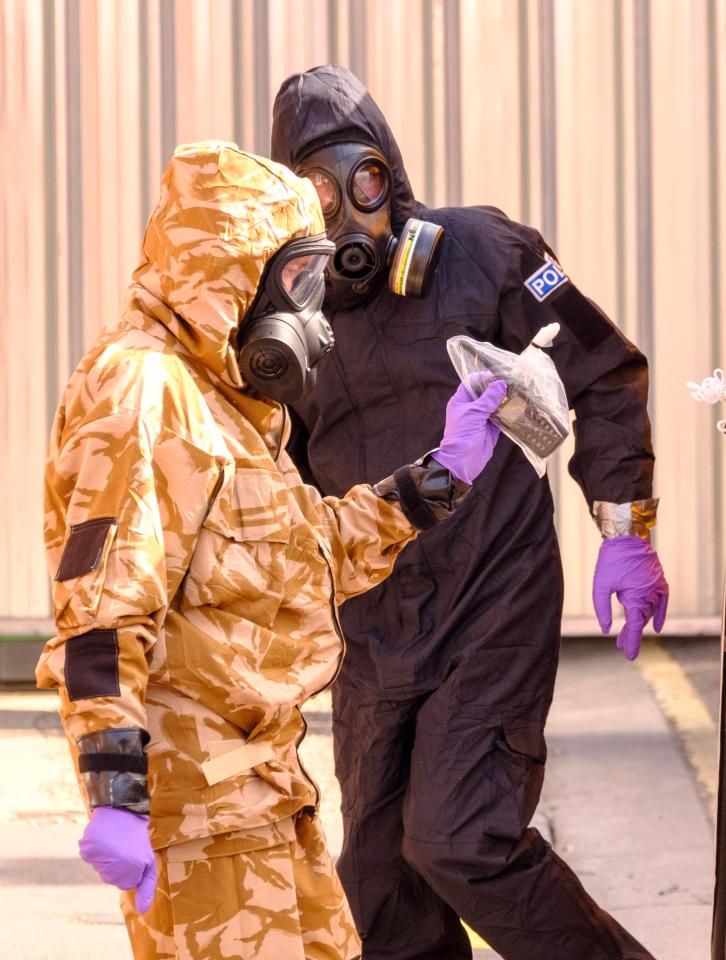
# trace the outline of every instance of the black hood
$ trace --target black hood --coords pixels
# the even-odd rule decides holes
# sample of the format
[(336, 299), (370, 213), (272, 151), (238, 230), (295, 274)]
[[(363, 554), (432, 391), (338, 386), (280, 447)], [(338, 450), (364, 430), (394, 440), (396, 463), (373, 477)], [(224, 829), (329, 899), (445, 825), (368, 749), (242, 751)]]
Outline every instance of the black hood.
[(398, 233), (408, 218), (416, 215), (416, 204), (397, 143), (380, 109), (359, 79), (347, 69), (336, 65), (323, 65), (290, 77), (283, 82), (274, 102), (271, 141), (271, 155), (274, 160), (294, 169), (303, 157), (313, 149), (333, 141), (356, 141), (375, 146), (389, 162), (392, 178), (391, 221), (394, 233)]

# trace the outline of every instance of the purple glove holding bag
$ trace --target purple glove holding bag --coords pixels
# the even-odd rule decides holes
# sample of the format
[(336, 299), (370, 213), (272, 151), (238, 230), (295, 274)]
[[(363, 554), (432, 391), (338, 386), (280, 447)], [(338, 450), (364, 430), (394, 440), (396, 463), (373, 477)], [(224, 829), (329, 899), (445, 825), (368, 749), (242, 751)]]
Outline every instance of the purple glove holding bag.
[(607, 635), (612, 625), (611, 597), (614, 592), (625, 610), (625, 623), (618, 637), (617, 646), (622, 649), (628, 660), (634, 660), (638, 655), (645, 627), (652, 615), (654, 631), (659, 634), (665, 620), (669, 595), (669, 588), (657, 554), (648, 541), (635, 536), (619, 536), (603, 540), (596, 564), (593, 583), (593, 602), (598, 622), (603, 633)]
[[(507, 394), (507, 384), (503, 381), (492, 381), (480, 397), (474, 398), (465, 384), (460, 385), (447, 404), (444, 434), (439, 448), (432, 453), (433, 458), (448, 469), (456, 479), (471, 484), (482, 471), (491, 458), (501, 430), (489, 420)], [(489, 374), (479, 374), (483, 379), (490, 380)]]
[(148, 828), (148, 816), (133, 813), (125, 809), (107, 806), (99, 806), (94, 808), (79, 845), (80, 857), (93, 867), (104, 882), (126, 890), (136, 887), (136, 909), (140, 914), (148, 910), (153, 900), (156, 886), (156, 862), (150, 842)]

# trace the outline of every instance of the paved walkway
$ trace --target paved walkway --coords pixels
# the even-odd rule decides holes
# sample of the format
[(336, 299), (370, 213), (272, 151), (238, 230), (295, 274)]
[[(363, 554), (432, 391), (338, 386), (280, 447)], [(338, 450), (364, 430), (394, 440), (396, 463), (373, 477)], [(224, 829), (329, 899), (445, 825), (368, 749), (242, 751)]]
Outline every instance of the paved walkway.
[[(661, 960), (706, 960), (710, 955), (711, 898), (713, 885), (712, 826), (708, 813), (708, 798), (703, 797), (680, 741), (680, 731), (671, 729), (655, 698), (653, 661), (671, 661), (666, 649), (652, 643), (643, 650), (642, 659), (632, 665), (601, 640), (569, 643), (561, 664), (555, 700), (548, 729), (550, 760), (543, 799), (553, 830), (556, 849), (575, 868), (589, 892)], [(671, 701), (690, 694), (685, 677), (671, 688)], [(716, 755), (715, 728), (712, 733), (711, 752)]]

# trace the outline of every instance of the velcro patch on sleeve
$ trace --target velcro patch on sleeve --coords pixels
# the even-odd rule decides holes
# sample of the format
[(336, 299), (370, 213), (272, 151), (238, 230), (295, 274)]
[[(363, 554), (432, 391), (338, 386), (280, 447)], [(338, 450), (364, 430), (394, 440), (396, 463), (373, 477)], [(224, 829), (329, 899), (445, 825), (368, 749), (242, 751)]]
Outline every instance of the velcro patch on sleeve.
[(119, 655), (116, 631), (112, 629), (98, 629), (67, 639), (65, 646), (65, 683), (70, 701), (90, 698), (120, 696), (119, 673), (118, 663)]
[(524, 285), (538, 302), (543, 302), (557, 289), (570, 280), (560, 265), (555, 260), (549, 259), (524, 281)]
[(70, 535), (66, 543), (57, 572), (54, 579), (58, 581), (63, 581), (84, 575), (95, 570), (101, 560), (109, 529), (116, 523), (115, 518), (106, 517), (89, 520), (76, 525), (72, 525)]

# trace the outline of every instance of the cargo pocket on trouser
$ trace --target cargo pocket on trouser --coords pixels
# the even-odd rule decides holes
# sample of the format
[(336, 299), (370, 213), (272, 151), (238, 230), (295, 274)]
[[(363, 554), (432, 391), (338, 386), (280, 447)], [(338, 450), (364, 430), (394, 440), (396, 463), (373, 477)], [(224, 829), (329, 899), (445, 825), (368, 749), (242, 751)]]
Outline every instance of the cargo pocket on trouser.
[(310, 863), (317, 863), (320, 874), (312, 880), (319, 905), (312, 905), (303, 918), (296, 890), (302, 846), (296, 839), (295, 823), (292, 818), (248, 831), (189, 841), (158, 851), (158, 890), (150, 911), (140, 916), (134, 909), (134, 891), (122, 894), (122, 905), (136, 960), (251, 960), (349, 960), (356, 952), (342, 953), (326, 949), (321, 938), (310, 940), (306, 926), (313, 917), (324, 931), (324, 917), (331, 901), (328, 869), (324, 870), (313, 843)]
[(543, 731), (544, 721), (506, 717), (495, 738), (495, 750), (492, 760), (499, 768), (496, 779), (500, 789), (486, 819), (485, 831), (489, 836), (514, 841), (518, 840), (531, 821), (538, 803), (543, 782), (546, 749)]

